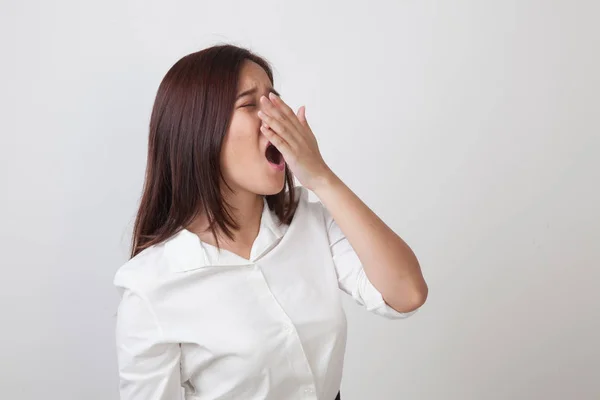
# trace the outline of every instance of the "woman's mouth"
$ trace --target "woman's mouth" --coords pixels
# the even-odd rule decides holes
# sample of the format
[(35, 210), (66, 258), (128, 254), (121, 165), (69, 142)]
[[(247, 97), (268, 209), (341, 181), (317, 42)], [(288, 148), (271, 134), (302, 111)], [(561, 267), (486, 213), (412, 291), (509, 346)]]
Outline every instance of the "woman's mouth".
[(285, 161), (282, 155), (279, 151), (273, 144), (269, 143), (267, 147), (265, 152), (265, 156), (267, 160), (271, 166), (279, 171), (285, 170)]

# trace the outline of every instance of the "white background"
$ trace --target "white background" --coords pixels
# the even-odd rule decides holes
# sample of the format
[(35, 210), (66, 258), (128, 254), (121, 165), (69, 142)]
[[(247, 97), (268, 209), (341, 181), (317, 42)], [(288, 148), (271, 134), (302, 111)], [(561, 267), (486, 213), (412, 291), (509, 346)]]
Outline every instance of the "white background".
[(295, 109), (304, 104), (326, 160), (342, 179), (415, 249), (430, 287), (430, 299), (418, 314), (405, 321), (386, 321), (346, 302), (350, 323), (346, 366), (342, 390), (344, 400), (411, 400), (600, 399), (600, 55), (600, 4), (596, 1), (286, 1), (3, 1), (0, 12), (0, 123), (2, 276), (0, 280), (0, 399), (108, 400), (119, 397), (113, 333), (118, 294), (112, 285), (113, 274), (127, 258), (131, 228), (143, 180), (149, 115), (158, 84), (170, 66), (185, 54), (222, 42), (246, 46), (267, 58), (275, 66), (275, 86)]

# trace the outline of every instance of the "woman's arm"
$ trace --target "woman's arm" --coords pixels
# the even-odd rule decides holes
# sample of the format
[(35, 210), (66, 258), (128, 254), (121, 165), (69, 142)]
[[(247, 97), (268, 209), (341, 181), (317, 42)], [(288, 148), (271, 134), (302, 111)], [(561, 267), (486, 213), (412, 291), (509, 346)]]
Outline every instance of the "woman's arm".
[(120, 383), (120, 400), (177, 400), (181, 398), (180, 360), (180, 349), (178, 343), (170, 343), (162, 338), (162, 332), (156, 321), (156, 317), (145, 299), (131, 290), (124, 289), (117, 314), (116, 335), (116, 342)]
[(407, 244), (397, 235), (351, 191), (328, 167), (321, 156), (316, 138), (306, 119), (305, 108), (301, 106), (297, 114), (280, 98), (271, 92), (269, 97), (261, 97), (261, 110), (258, 114), (262, 121), (261, 131), (284, 156), (286, 163), (301, 183), (316, 194), (329, 212), (357, 254), (370, 281), (381, 294), (386, 302), (398, 312), (409, 312), (421, 306), (426, 300), (428, 289), (421, 272), (419, 264), (414, 254)]
[(406, 313), (415, 310), (425, 302), (428, 292), (428, 288), (421, 272), (418, 260), (408, 245), (393, 231), (331, 171), (316, 182), (312, 189), (336, 222), (358, 256), (369, 279), (382, 295), (385, 301), (397, 311)]

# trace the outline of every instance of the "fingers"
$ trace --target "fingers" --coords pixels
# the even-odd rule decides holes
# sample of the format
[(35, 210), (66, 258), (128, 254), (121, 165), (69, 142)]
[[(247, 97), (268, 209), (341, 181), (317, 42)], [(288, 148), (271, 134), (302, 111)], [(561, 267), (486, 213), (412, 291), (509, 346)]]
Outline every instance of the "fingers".
[(291, 122), (299, 128), (301, 127), (298, 120), (296, 115), (292, 109), (278, 96), (272, 92), (269, 93), (269, 98), (271, 101)]
[(289, 157), (290, 147), (284, 139), (279, 135), (271, 129), (271, 127), (263, 123), (260, 128), (262, 133), (266, 136), (269, 141), (281, 152), (285, 159)]
[(264, 96), (260, 98), (263, 114), (265, 114), (272, 119), (263, 118), (259, 113), (259, 116), (273, 128), (273, 130), (283, 136), (286, 140), (291, 141), (295, 140), (294, 135), (295, 131), (300, 131), (297, 133), (302, 133), (303, 128), (293, 111), (279, 98), (275, 95), (271, 93), (272, 100)]
[(262, 109), (257, 112), (262, 121), (261, 131), (269, 140), (284, 156), (289, 161), (294, 155), (296, 151), (304, 146), (312, 146), (316, 141), (306, 119), (305, 110), (304, 106), (300, 107), (297, 114), (275, 94), (271, 93), (268, 98), (263, 95), (260, 99)]
[(266, 113), (261, 110), (258, 111), (258, 115), (261, 119), (263, 123), (267, 125), (271, 130), (280, 135), (285, 139), (288, 140), (290, 135), (287, 132), (284, 125), (281, 121)]
[(301, 106), (303, 107), (300, 107), (297, 113), (297, 117), (300, 123), (305, 126), (308, 127), (308, 123), (306, 119), (305, 110), (305, 106)]

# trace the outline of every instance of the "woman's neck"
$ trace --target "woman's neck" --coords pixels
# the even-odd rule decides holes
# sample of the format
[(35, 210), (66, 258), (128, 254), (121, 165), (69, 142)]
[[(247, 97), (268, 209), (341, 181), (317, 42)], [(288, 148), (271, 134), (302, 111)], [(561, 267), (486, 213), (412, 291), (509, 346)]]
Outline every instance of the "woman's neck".
[[(225, 248), (251, 247), (259, 232), (264, 203), (263, 196), (253, 193), (237, 191), (237, 193), (224, 196), (224, 199), (230, 207), (230, 212), (240, 229), (232, 232), (233, 236), (233, 240), (229, 238), (217, 229), (217, 233), (220, 247)], [(212, 232), (208, 228), (209, 224), (206, 216), (203, 212), (187, 229), (199, 236), (202, 241), (212, 245), (216, 245)]]
[(251, 245), (258, 234), (260, 226), (261, 218), (264, 206), (264, 201), (262, 196), (252, 193), (245, 192), (239, 193), (226, 199), (227, 203), (231, 206), (231, 212), (240, 229), (234, 232), (234, 241)]

